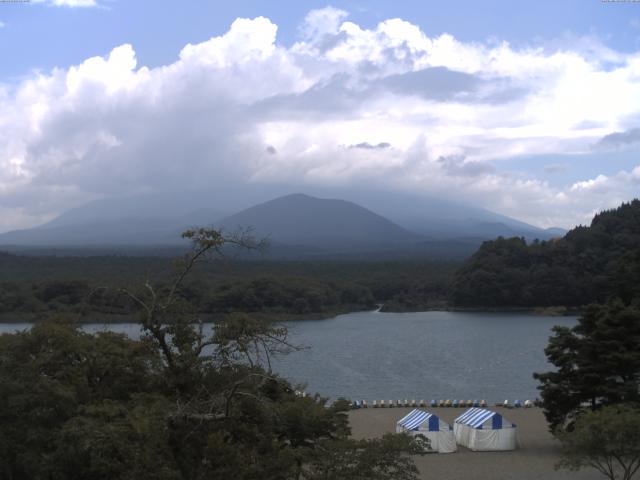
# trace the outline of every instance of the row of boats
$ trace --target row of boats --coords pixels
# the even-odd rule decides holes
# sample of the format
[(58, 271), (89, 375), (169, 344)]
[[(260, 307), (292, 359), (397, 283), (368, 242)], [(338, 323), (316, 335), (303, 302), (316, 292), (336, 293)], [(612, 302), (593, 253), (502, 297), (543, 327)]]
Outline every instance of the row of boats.
[[(405, 399), (404, 401), (400, 399), (396, 401), (392, 400), (375, 400), (370, 404), (365, 400), (356, 400), (352, 402), (352, 409), (367, 408), (380, 408), (409, 407), (413, 408), (420, 407), (424, 408), (428, 404), (423, 400), (418, 401)], [(431, 400), (428, 405), (432, 407), (459, 408), (469, 408), (473, 407), (480, 408), (486, 408), (488, 405), (485, 400), (453, 400), (448, 399), (444, 400)], [(516, 400), (512, 403), (508, 400), (504, 400), (504, 402), (498, 402), (494, 405), (509, 408), (532, 408), (536, 403), (528, 399), (523, 402)]]

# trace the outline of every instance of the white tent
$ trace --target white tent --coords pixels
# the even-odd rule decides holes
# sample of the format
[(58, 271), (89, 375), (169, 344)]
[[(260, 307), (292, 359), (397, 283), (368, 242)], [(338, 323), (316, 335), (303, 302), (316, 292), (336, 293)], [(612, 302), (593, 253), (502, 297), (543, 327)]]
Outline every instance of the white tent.
[(430, 451), (441, 453), (449, 453), (457, 451), (456, 443), (452, 427), (434, 414), (418, 409), (414, 409), (407, 415), (398, 421), (396, 425), (396, 433), (406, 432), (412, 435), (422, 435), (429, 439), (430, 443)]
[(496, 412), (480, 408), (471, 408), (454, 420), (454, 431), (456, 442), (460, 445), (464, 446), (474, 451), (498, 451), (513, 450), (517, 448), (516, 425), (505, 419), (501, 415)]

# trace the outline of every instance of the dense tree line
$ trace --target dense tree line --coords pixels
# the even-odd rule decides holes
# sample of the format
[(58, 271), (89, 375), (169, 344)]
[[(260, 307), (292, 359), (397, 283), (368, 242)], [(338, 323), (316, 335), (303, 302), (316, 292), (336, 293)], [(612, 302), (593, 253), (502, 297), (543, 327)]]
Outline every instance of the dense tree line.
[[(210, 285), (205, 282), (193, 282), (185, 284), (180, 290), (181, 297), (189, 303), (191, 308), (202, 313), (214, 314), (236, 312), (290, 313), (297, 314), (330, 312), (348, 309), (354, 310), (371, 308), (376, 304), (369, 289), (357, 284), (342, 282), (324, 282), (306, 278), (283, 278), (261, 277), (253, 280)], [(38, 284), (19, 284), (7, 282), (0, 284), (0, 313), (22, 312), (26, 313), (73, 312), (89, 315), (94, 312), (124, 315), (133, 313), (135, 304), (116, 290), (92, 285), (88, 282), (79, 280), (51, 280)]]
[[(371, 308), (378, 303), (384, 303), (386, 309), (397, 311), (419, 309), (442, 304), (446, 298), (448, 284), (457, 264), (452, 263), (395, 261), (389, 262), (360, 262), (342, 261), (320, 262), (271, 262), (249, 261), (227, 262), (215, 261), (196, 272), (181, 287), (181, 295), (197, 312), (211, 314), (227, 314), (233, 312), (251, 312), (294, 315), (324, 315)], [(0, 314), (9, 319), (20, 313), (39, 316), (59, 312), (71, 312), (89, 317), (97, 313), (103, 314), (103, 320), (112, 315), (129, 315), (136, 309), (131, 300), (119, 294), (116, 287), (120, 285), (132, 285), (151, 276), (167, 283), (172, 264), (165, 258), (91, 257), (23, 257), (0, 253)]]
[(562, 238), (548, 241), (535, 241), (528, 245), (523, 238), (502, 238), (484, 243), (456, 274), (450, 288), (450, 299), (457, 306), (513, 306), (526, 307), (549, 306), (583, 306), (593, 302), (602, 302), (614, 296), (628, 302), (640, 295), (640, 200), (634, 200), (615, 209), (596, 214), (589, 227), (581, 226), (573, 229)]

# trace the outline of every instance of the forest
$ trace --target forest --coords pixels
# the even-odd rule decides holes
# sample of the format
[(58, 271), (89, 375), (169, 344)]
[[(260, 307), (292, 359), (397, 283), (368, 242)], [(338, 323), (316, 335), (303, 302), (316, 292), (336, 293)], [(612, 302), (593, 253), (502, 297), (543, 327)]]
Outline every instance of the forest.
[(603, 302), (610, 298), (618, 298), (626, 303), (640, 296), (640, 201), (636, 199), (615, 209), (604, 211), (596, 215), (589, 226), (579, 226), (568, 232), (563, 238), (547, 241), (535, 241), (529, 244), (520, 238), (501, 238), (483, 243), (481, 247), (455, 274), (449, 290), (449, 300), (456, 306), (515, 307), (533, 307), (556, 306), (581, 307), (593, 302)]
[[(399, 311), (421, 309), (445, 304), (448, 285), (459, 263), (448, 261), (318, 261), (249, 261), (228, 259), (212, 261), (193, 274), (181, 287), (181, 294), (194, 310), (205, 315), (225, 315), (233, 312), (262, 313), (283, 318), (302, 316), (306, 318), (320, 318), (340, 313), (374, 308), (376, 304), (384, 304), (384, 309)], [(0, 255), (0, 318), (10, 322), (19, 319), (37, 319), (45, 315), (64, 312), (77, 314), (89, 321), (99, 315), (100, 321), (122, 321), (135, 310), (135, 304), (118, 290), (138, 285), (149, 279), (168, 282), (175, 261), (164, 257), (97, 256), (90, 257), (23, 256), (5, 253)]]

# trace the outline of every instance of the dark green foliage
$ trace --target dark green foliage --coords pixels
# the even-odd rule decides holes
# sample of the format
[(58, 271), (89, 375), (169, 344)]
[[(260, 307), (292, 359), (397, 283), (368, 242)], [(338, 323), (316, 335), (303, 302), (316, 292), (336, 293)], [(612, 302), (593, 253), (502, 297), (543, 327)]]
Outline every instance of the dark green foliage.
[(564, 238), (550, 241), (534, 242), (528, 245), (521, 238), (499, 239), (483, 243), (481, 247), (456, 274), (450, 289), (450, 297), (454, 304), (462, 306), (516, 306), (525, 307), (548, 306), (582, 306), (595, 301), (601, 302), (613, 297), (619, 297), (628, 302), (640, 293), (640, 200), (635, 200), (612, 210), (603, 212), (595, 216), (590, 227), (578, 227), (568, 232)]
[(85, 282), (76, 280), (68, 281), (51, 281), (41, 284), (37, 289), (35, 295), (38, 299), (45, 303), (49, 303), (55, 301), (68, 305), (73, 305), (82, 302), (89, 292), (89, 285)]
[(305, 278), (295, 279), (261, 278), (255, 280), (222, 285), (207, 295), (203, 301), (203, 311), (215, 313), (237, 311), (251, 312), (278, 311), (290, 312), (300, 314), (315, 312), (321, 312), (326, 309), (338, 307), (342, 305), (351, 305), (362, 308), (374, 306), (374, 300), (370, 291), (366, 288), (358, 285), (348, 284), (341, 285), (336, 282), (321, 282)]
[(604, 305), (590, 305), (577, 325), (571, 329), (564, 327), (556, 327), (545, 352), (550, 362), (557, 367), (556, 371), (533, 375), (542, 383), (540, 387), (546, 416), (552, 429), (564, 426), (580, 413), (582, 404), (586, 404), (594, 409), (601, 405), (640, 401), (640, 309), (632, 306), (625, 306), (619, 299)]
[(407, 480), (414, 479), (418, 473), (416, 466), (410, 458), (406, 456), (407, 452), (417, 455), (424, 453), (424, 447), (429, 441), (424, 437), (416, 439), (405, 434), (401, 435), (386, 434), (380, 439), (353, 441), (337, 441), (321, 443), (317, 453), (306, 468), (305, 478), (309, 480), (367, 480), (371, 479), (390, 480)]
[(616, 405), (605, 407), (599, 410), (582, 414), (577, 420), (572, 430), (563, 432), (558, 435), (562, 443), (562, 458), (558, 466), (572, 470), (578, 470), (585, 467), (594, 468), (611, 480), (630, 480), (640, 468), (640, 407), (636, 405)]
[[(60, 436), (73, 435), (72, 425), (83, 426), (98, 409), (124, 410), (135, 395), (156, 390), (159, 379), (154, 372), (160, 365), (160, 357), (148, 342), (134, 342), (118, 334), (104, 333), (93, 336), (82, 333), (71, 326), (54, 323), (35, 325), (30, 332), (0, 336), (0, 406), (0, 441), (2, 458), (0, 462), (11, 475), (4, 477), (17, 479), (46, 478), (59, 468), (56, 456), (64, 454), (58, 450), (67, 443)], [(59, 472), (52, 478), (77, 478)]]
[(78, 480), (89, 478), (109, 480), (116, 478), (130, 479), (147, 478), (155, 478), (161, 480), (177, 479), (181, 478), (174, 465), (173, 450), (169, 447), (170, 431), (166, 427), (166, 412), (172, 407), (165, 398), (155, 395), (135, 395), (127, 402), (119, 402), (108, 400), (79, 408), (76, 415), (65, 422), (55, 436), (55, 449), (43, 470), (51, 472), (52, 478)]
[[(440, 306), (444, 303), (450, 278), (458, 264), (429, 262), (352, 262), (348, 261), (288, 262), (243, 261), (234, 263), (214, 261), (194, 273), (180, 288), (180, 295), (191, 308), (205, 314), (215, 315), (241, 311), (268, 314), (314, 317), (373, 308), (375, 303), (385, 303), (385, 309), (393, 311), (414, 310)], [(16, 313), (38, 320), (44, 314), (67, 312), (82, 316), (88, 321), (100, 313), (100, 321), (125, 320), (136, 310), (134, 302), (117, 292), (117, 287), (139, 283), (150, 276), (166, 286), (170, 280), (171, 262), (164, 258), (110, 257), (22, 257), (0, 253), (0, 310), (0, 314), (10, 320), (16, 320)]]

